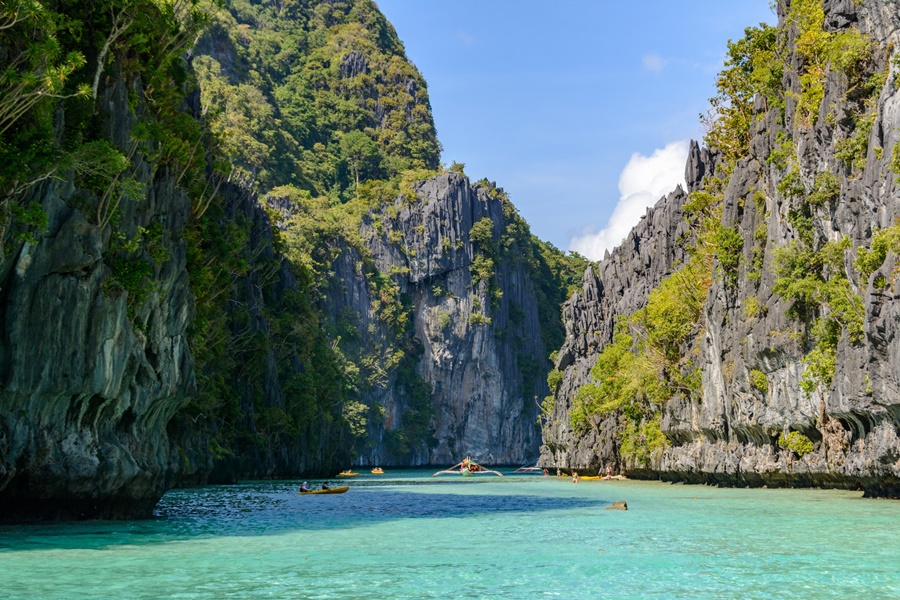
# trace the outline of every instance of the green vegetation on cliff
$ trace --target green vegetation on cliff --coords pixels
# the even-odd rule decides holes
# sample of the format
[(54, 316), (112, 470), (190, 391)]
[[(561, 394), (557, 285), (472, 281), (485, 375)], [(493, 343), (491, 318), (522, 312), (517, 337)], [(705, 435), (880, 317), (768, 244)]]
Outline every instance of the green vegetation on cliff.
[(783, 52), (776, 28), (761, 23), (758, 27), (747, 27), (744, 38), (734, 42), (729, 41), (725, 66), (716, 79), (717, 94), (710, 99), (710, 109), (706, 115), (700, 115), (707, 130), (705, 141), (708, 146), (721, 152), (729, 164), (748, 154), (753, 117), (753, 104), (757, 94), (761, 94), (776, 106), (783, 106), (783, 96), (782, 79), (784, 68), (782, 56)]
[(252, 3), (245, 0), (230, 0), (216, 15), (214, 21), (197, 45), (193, 62), (200, 84), (202, 100), (211, 130), (224, 140), (223, 153), (243, 175), (252, 179), (265, 191), (277, 185), (292, 184), (317, 196), (353, 197), (344, 193), (363, 179), (383, 179), (412, 168), (437, 168), (440, 147), (437, 141), (424, 80), (407, 59), (393, 29), (371, 0), (349, 0), (341, 2)]
[[(209, 19), (206, 9), (196, 1), (170, 3), (157, 0), (107, 0), (96, 3), (8, 0), (0, 11), (0, 53), (5, 65), (0, 81), (0, 237), (4, 242), (1, 260), (15, 242), (36, 240), (46, 226), (45, 213), (32, 196), (41, 185), (74, 175), (80, 193), (65, 200), (101, 228), (112, 225), (114, 231), (125, 202), (139, 202), (147, 192), (137, 180), (137, 160), (150, 161), (154, 170), (171, 168), (181, 173), (179, 179), (193, 199), (205, 178), (198, 170), (203, 151), (195, 157), (189, 149), (199, 143), (199, 126), (181, 111), (188, 74), (180, 55)], [(130, 91), (129, 101), (136, 121), (131, 138), (124, 147), (107, 137), (102, 126), (105, 116), (97, 109), (107, 76), (131, 80), (139, 77), (143, 85)], [(136, 258), (137, 246), (127, 244), (109, 257), (111, 263)], [(115, 60), (116, 70), (107, 69)]]
[[(408, 314), (393, 280), (375, 269), (359, 231), (363, 215), (404, 193), (414, 197), (409, 184), (430, 174), (426, 169), (437, 165), (439, 153), (424, 80), (406, 58), (393, 30), (370, 0), (269, 5), (237, 1), (224, 3), (193, 50), (192, 64), (197, 74), (204, 124), (220, 143), (215, 149), (217, 159), (233, 166), (224, 185), (232, 199), (206, 213), (196, 226), (202, 232), (193, 238), (191, 272), (199, 312), (191, 342), (197, 347), (198, 396), (190, 411), (217, 415), (215, 446), (229, 446), (228, 441), (255, 431), (243, 444), (279, 446), (279, 439), (323, 451), (315, 436), (338, 444), (341, 437), (312, 435), (312, 431), (334, 429), (316, 420), (344, 421), (351, 438), (345, 450), (364, 440), (367, 425), (382, 419), (377, 409), (358, 402), (362, 392), (385, 384), (389, 372), (414, 350), (407, 330)], [(334, 261), (344, 252), (354, 252), (361, 262), (375, 313), (388, 332), (377, 341), (361, 339), (356, 329), (359, 315), (344, 313), (332, 322), (323, 303)], [(267, 231), (262, 231), (252, 192), (265, 196)], [(255, 421), (246, 429), (247, 402), (252, 401)], [(266, 309), (258, 311), (252, 287), (260, 291)], [(253, 385), (234, 385), (236, 374), (249, 382)], [(291, 272), (293, 283), (284, 281), (284, 270)], [(408, 441), (420, 443), (417, 433)]]
[[(867, 194), (887, 193), (896, 161), (886, 166), (879, 140), (893, 139), (877, 129), (884, 119), (885, 91), (896, 92), (896, 83), (887, 82), (893, 46), (880, 50), (866, 32), (864, 11), (843, 10), (820, 0), (795, 0), (777, 3), (782, 20), (777, 28), (764, 24), (746, 29), (743, 38), (730, 42), (709, 112), (702, 117), (714, 167), (682, 208), (694, 231), (692, 258), (652, 290), (643, 309), (619, 317), (613, 338), (600, 351), (589, 382), (576, 391), (569, 416), (577, 433), (593, 426), (602, 437), (610, 434), (603, 422), (617, 416), (618, 452), (632, 463), (649, 466), (666, 439), (659, 430), (661, 412), (686, 421), (686, 398), (695, 412), (702, 402), (700, 368), (693, 369), (705, 328), (710, 328), (708, 366), (704, 365), (703, 389), (727, 398), (723, 423), (705, 421), (712, 439), (779, 446), (801, 457), (819, 446), (819, 437), (806, 429), (814, 424), (826, 438), (828, 395), (856, 380), (846, 370), (837, 381), (839, 347), (854, 355), (873, 341), (866, 338), (867, 287), (882, 291), (895, 283), (896, 268), (889, 272), (881, 266), (900, 249), (896, 225), (868, 232), (869, 223), (847, 213), (867, 210), (875, 200), (858, 198), (862, 181)], [(775, 382), (784, 382), (785, 356), (802, 365), (799, 396), (816, 394), (822, 403), (819, 415), (785, 415), (784, 434), (760, 429), (755, 421), (761, 401), (769, 411)], [(789, 330), (771, 330), (765, 343), (758, 342), (759, 322), (778, 323), (782, 316), (769, 311), (785, 307)], [(674, 445), (697, 439), (698, 427), (676, 425), (666, 433)], [(552, 389), (563, 380), (563, 373), (553, 372), (549, 381)], [(698, 280), (707, 282), (696, 299), (691, 292)], [(874, 394), (866, 373), (864, 396)], [(700, 279), (689, 277), (691, 268), (699, 269)], [(709, 298), (705, 295), (711, 281), (717, 281)]]
[(805, 391), (811, 392), (820, 386), (826, 391), (830, 386), (834, 375), (838, 343), (845, 332), (852, 343), (859, 342), (863, 334), (864, 311), (862, 298), (853, 288), (845, 270), (845, 254), (850, 245), (849, 239), (845, 237), (838, 241), (832, 241), (825, 244), (817, 251), (802, 241), (777, 250), (774, 260), (774, 269), (778, 277), (773, 287), (773, 291), (792, 303), (788, 314), (809, 324), (811, 350), (806, 358), (806, 369), (800, 384)]

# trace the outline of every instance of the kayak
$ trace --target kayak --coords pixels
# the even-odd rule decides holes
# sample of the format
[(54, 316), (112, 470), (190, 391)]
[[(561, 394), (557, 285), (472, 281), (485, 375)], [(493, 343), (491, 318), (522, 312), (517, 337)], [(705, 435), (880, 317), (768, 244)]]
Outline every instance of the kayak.
[(370, 472), (373, 474), (384, 474), (384, 471), (381, 469), (372, 469)]
[(351, 477), (356, 476), (360, 473), (356, 472), (342, 472), (337, 475), (339, 477)]
[(347, 486), (343, 486), (324, 490), (318, 489), (320, 490), (300, 491), (296, 494), (306, 495), (311, 494), (339, 494), (347, 492), (350, 488)]
[(599, 480), (602, 478), (599, 476), (579, 476), (579, 479), (583, 481)]

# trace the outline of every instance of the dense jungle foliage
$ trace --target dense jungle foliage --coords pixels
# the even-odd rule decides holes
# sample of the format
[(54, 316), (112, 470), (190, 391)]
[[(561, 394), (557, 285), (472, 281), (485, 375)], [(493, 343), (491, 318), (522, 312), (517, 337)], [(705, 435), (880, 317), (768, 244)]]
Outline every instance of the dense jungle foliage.
[[(137, 201), (145, 191), (135, 177), (134, 163), (138, 157), (151, 161), (155, 169), (178, 169), (183, 184), (199, 202), (203, 201), (192, 175), (202, 174), (202, 164), (190, 146), (200, 134), (200, 126), (182, 111), (186, 83), (190, 76), (181, 56), (208, 21), (209, 13), (195, 1), (120, 0), (92, 3), (65, 1), (5, 0), (0, 7), (0, 61), (5, 66), (0, 79), (0, 236), (4, 241), (2, 259), (16, 242), (37, 240), (46, 226), (46, 215), (32, 194), (44, 182), (73, 176), (84, 197), (70, 200), (100, 228), (116, 222), (123, 202)], [(142, 90), (131, 98), (136, 124), (128, 147), (119, 147), (105, 135), (104, 122), (108, 117), (99, 110), (97, 101), (103, 79), (114, 62), (113, 76), (143, 80)]]

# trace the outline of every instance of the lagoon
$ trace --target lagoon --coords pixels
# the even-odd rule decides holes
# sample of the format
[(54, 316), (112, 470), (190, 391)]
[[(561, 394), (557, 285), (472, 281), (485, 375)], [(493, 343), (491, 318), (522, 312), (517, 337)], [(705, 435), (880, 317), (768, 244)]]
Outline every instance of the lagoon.
[[(566, 478), (532, 476), (431, 478), (431, 471), (389, 471), (381, 477), (365, 473), (349, 480), (350, 492), (338, 495), (297, 496), (299, 481), (255, 482), (170, 491), (162, 500), (153, 520), (69, 523), (0, 527), (0, 593), (5, 598), (342, 598), (897, 598), (900, 593), (900, 501), (861, 499), (861, 493), (829, 490), (726, 489), (630, 481), (589, 481), (574, 485)], [(629, 511), (606, 510), (612, 501), (627, 500)]]

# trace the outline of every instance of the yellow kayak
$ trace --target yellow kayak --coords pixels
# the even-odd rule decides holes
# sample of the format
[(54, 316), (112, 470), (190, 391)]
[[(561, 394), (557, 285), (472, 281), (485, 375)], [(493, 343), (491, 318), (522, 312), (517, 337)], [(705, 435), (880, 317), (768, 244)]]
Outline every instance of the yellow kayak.
[(602, 479), (601, 478), (600, 476), (579, 476), (579, 479), (583, 481), (598, 480)]
[(381, 469), (372, 469), (370, 472), (373, 474), (384, 474), (384, 471)]
[(360, 473), (356, 472), (342, 472), (337, 475), (339, 477), (351, 477), (356, 476)]
[(302, 495), (315, 494), (339, 494), (347, 492), (349, 490), (349, 486), (343, 486), (324, 490), (320, 489), (318, 490), (300, 491), (296, 493)]

